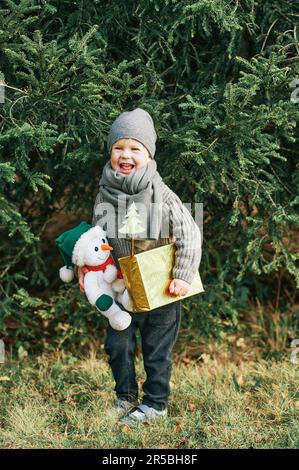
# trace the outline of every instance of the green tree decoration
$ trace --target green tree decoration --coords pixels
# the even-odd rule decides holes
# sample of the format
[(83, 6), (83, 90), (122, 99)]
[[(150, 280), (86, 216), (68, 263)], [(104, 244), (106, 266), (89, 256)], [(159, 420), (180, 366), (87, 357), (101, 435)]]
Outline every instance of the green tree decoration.
[[(289, 336), (298, 337), (298, 321), (296, 296), (299, 285), (298, 258), (299, 188), (299, 103), (292, 102), (298, 91), (289, 85), (299, 78), (298, 41), (299, 2), (292, 0), (245, 0), (234, 3), (234, 9), (225, 1), (145, 0), (124, 2), (98, 0), (82, 2), (59, 0), (1, 0), (0, 5), (0, 79), (4, 84), (4, 100), (0, 107), (0, 337), (5, 337), (5, 343), (32, 352), (60, 348), (76, 351), (89, 345), (100, 324), (99, 316), (91, 317), (89, 303), (84, 301), (76, 286), (61, 286), (57, 274), (61, 257), (53, 244), (56, 235), (84, 220), (91, 221), (101, 171), (108, 157), (105, 145), (110, 126), (119, 113), (141, 106), (153, 116), (159, 140), (155, 159), (164, 182), (184, 201), (204, 202), (203, 228), (204, 242), (201, 270), (204, 284), (211, 286), (199, 300), (191, 304), (192, 315), (184, 315), (185, 327), (213, 336), (222, 332), (224, 319), (237, 326), (240, 312), (257, 312), (260, 305), (271, 306), (285, 318), (285, 311), (289, 312), (294, 330)], [(120, 25), (114, 18), (123, 18)]]
[(134, 256), (134, 235), (140, 233), (144, 231), (144, 227), (142, 227), (142, 226), (139, 219), (140, 217), (138, 213), (137, 208), (134, 202), (130, 205), (130, 206), (123, 222), (123, 227), (118, 231), (121, 233), (131, 235), (131, 256)]

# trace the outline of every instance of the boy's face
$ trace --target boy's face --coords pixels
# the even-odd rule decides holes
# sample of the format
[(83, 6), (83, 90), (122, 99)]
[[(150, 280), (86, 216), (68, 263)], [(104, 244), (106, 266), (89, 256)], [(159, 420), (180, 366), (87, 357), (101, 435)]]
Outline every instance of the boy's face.
[(130, 139), (124, 138), (119, 140), (112, 145), (111, 154), (111, 165), (113, 169), (118, 171), (123, 174), (127, 175), (147, 165), (148, 161), (152, 159), (151, 158), (149, 153), (145, 146), (135, 139)]

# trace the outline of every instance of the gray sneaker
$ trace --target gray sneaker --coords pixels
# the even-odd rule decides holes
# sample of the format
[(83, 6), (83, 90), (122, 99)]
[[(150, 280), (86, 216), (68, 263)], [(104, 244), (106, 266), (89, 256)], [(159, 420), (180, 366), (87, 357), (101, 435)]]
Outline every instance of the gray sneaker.
[(155, 420), (159, 418), (165, 418), (167, 415), (167, 409), (162, 410), (160, 411), (148, 406), (144, 404), (141, 404), (136, 407), (130, 411), (124, 416), (120, 420), (123, 424), (127, 424), (129, 425), (138, 422), (142, 423), (151, 421)]
[(131, 411), (132, 409), (136, 407), (136, 402), (133, 403), (133, 402), (126, 400), (118, 398), (116, 398), (116, 399), (113, 406), (113, 413), (119, 418), (123, 417), (125, 415)]

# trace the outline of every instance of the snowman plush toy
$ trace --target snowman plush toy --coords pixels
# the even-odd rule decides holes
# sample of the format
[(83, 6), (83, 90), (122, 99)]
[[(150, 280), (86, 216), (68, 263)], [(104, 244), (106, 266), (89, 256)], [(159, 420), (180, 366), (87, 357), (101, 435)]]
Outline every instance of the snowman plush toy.
[(99, 312), (103, 314), (109, 321), (112, 328), (116, 330), (124, 330), (131, 324), (131, 317), (129, 313), (118, 306), (115, 301), (119, 302), (126, 310), (133, 311), (132, 301), (123, 281), (121, 273), (117, 268), (110, 252), (113, 248), (108, 243), (106, 236), (106, 232), (99, 226), (92, 226), (86, 222), (82, 222), (77, 226), (64, 232), (54, 240), (63, 258), (65, 265), (60, 269), (59, 274), (62, 281), (67, 282), (71, 282), (74, 277), (74, 265), (79, 268), (79, 272), (84, 274), (83, 283), (85, 293), (91, 305), (95, 306)]

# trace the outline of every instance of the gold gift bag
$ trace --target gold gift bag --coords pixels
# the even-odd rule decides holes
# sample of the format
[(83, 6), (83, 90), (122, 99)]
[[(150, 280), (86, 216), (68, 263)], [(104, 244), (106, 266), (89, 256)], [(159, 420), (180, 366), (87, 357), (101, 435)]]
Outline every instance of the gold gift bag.
[(125, 284), (129, 291), (133, 301), (133, 312), (141, 312), (148, 311), (167, 304), (186, 298), (204, 291), (198, 270), (189, 289), (189, 293), (184, 296), (175, 296), (170, 294), (168, 289), (172, 279), (172, 270), (174, 265), (176, 248), (173, 243), (150, 250), (142, 252), (133, 256), (121, 257), (119, 261)]

